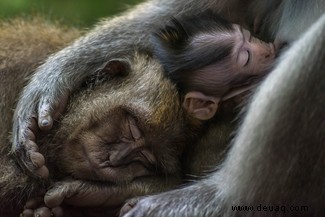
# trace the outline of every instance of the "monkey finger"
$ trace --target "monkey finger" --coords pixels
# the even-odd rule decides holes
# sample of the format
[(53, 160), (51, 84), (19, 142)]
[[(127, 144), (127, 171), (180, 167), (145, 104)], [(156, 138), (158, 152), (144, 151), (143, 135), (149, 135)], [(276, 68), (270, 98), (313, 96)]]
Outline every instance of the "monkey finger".
[(52, 208), (60, 206), (63, 201), (66, 197), (70, 197), (77, 191), (75, 190), (79, 188), (79, 182), (75, 181), (73, 182), (68, 181), (64, 182), (57, 182), (51, 189), (47, 191), (44, 197), (44, 201), (47, 206)]
[(38, 129), (36, 122), (35, 115), (31, 115), (30, 114), (31, 118), (26, 118), (26, 119), (21, 116), (16, 117), (18, 118), (14, 120), (13, 137), (12, 151), (22, 169), (27, 170), (31, 175), (44, 177), (46, 174), (42, 168), (41, 174), (35, 173), (35, 170), (39, 172), (39, 168), (43, 166), (44, 162), (40, 154), (33, 154), (38, 152), (38, 145), (34, 142), (35, 140)]
[(32, 117), (28, 123), (28, 126), (24, 133), (27, 140), (28, 139), (34, 141), (35, 141), (36, 137), (37, 134), (39, 129), (37, 124), (36, 117)]
[(27, 150), (31, 150), (26, 152), (27, 156), (29, 155), (29, 158), (33, 166), (33, 168), (30, 168), (31, 172), (35, 175), (39, 177), (47, 179), (49, 175), (49, 172), (46, 166), (45, 165), (45, 160), (44, 156), (40, 153), (33, 150), (38, 150), (37, 144), (32, 141), (28, 141), (26, 147)]
[(43, 165), (43, 166), (38, 169), (34, 170), (34, 174), (38, 176), (39, 177), (44, 178), (42, 179), (47, 179), (49, 176), (49, 171), (47, 167)]
[(28, 153), (29, 153), (30, 160), (32, 161), (33, 165), (37, 168), (42, 168), (40, 167), (44, 166), (45, 162), (45, 158), (44, 157), (41, 153), (33, 151), (29, 151)]
[(35, 209), (40, 206), (40, 205), (44, 203), (43, 201), (43, 197), (35, 197), (37, 198), (33, 198), (27, 201), (24, 207), (24, 209)]
[(37, 144), (32, 140), (27, 140), (25, 144), (25, 148), (27, 151), (34, 152), (38, 152), (39, 149)]
[(51, 210), (54, 217), (63, 217), (64, 215), (64, 213), (62, 207), (54, 207), (56, 208), (52, 208)]
[(32, 209), (25, 209), (20, 215), (20, 217), (33, 217), (34, 215), (34, 210)]
[(49, 207), (54, 207), (58, 206), (62, 203), (65, 198), (66, 197), (62, 194), (49, 194), (47, 192), (44, 198), (45, 204)]
[(60, 115), (64, 110), (68, 101), (69, 95), (69, 93), (64, 93), (63, 95), (59, 97), (60, 98), (55, 101), (55, 100), (51, 98), (45, 97), (40, 100), (38, 111), (39, 111), (38, 116), (38, 125), (41, 130), (48, 130), (52, 128), (53, 124), (53, 119), (58, 118)]
[(34, 217), (53, 217), (53, 215), (50, 208), (44, 207), (43, 207), (36, 209), (34, 212)]
[(38, 125), (41, 130), (45, 131), (51, 129), (53, 125), (53, 120), (52, 115), (54, 108), (55, 110), (54, 105), (51, 105), (50, 100), (46, 98), (47, 99), (42, 99), (39, 104), (38, 111)]

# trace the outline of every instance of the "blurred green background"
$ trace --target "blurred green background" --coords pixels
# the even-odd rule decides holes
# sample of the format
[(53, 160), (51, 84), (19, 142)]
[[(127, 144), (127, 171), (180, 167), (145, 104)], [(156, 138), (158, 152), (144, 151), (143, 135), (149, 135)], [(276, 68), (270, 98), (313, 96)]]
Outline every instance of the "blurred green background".
[(0, 0), (0, 19), (13, 17), (20, 16), (27, 16), (39, 14), (44, 15), (46, 18), (59, 20), (68, 25), (72, 25), (82, 27), (86, 27), (90, 26), (96, 22), (100, 18), (107, 17), (125, 10), (130, 6), (131, 6), (136, 4), (144, 0)]

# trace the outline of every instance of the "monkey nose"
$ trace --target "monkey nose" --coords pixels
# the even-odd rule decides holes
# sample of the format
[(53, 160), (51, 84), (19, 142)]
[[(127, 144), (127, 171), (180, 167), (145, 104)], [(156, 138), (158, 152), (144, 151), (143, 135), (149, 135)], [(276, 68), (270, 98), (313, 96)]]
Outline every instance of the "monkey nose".
[(264, 58), (265, 57), (267, 59), (273, 58), (271, 59), (275, 58), (277, 51), (277, 50), (274, 44), (273, 43), (269, 43), (266, 50)]

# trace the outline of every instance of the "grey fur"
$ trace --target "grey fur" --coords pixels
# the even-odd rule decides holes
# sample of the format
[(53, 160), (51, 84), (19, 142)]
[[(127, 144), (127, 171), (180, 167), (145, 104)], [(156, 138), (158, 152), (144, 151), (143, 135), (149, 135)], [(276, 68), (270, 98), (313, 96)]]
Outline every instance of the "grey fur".
[[(325, 210), (325, 150), (323, 146), (325, 139), (325, 127), (324, 114), (325, 102), (324, 98), (325, 88), (325, 49), (325, 14), (284, 54), (279, 64), (273, 72), (263, 83), (257, 92), (248, 108), (248, 112), (221, 169), (206, 179), (186, 188), (165, 193), (140, 200), (134, 208), (124, 217), (151, 216), (195, 217), (220, 216), (226, 217), (241, 216), (324, 216)], [(237, 212), (232, 210), (232, 206), (253, 206), (257, 210), (259, 205), (266, 206), (283, 206), (287, 209), (298, 206), (306, 206), (309, 210), (292, 212), (282, 210), (270, 212)]]

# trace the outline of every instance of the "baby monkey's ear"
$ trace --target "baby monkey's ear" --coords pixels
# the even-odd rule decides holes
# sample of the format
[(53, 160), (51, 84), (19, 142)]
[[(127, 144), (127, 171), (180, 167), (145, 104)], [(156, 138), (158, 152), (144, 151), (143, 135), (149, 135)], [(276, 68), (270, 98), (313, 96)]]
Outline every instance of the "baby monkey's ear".
[(207, 120), (212, 118), (215, 114), (218, 108), (218, 104), (220, 100), (220, 98), (212, 96), (208, 96), (200, 92), (191, 91), (186, 94), (184, 99), (183, 106), (190, 115), (200, 120)]

